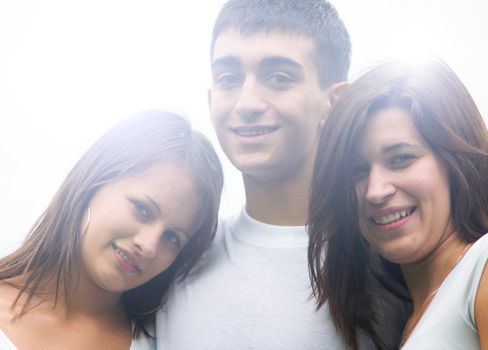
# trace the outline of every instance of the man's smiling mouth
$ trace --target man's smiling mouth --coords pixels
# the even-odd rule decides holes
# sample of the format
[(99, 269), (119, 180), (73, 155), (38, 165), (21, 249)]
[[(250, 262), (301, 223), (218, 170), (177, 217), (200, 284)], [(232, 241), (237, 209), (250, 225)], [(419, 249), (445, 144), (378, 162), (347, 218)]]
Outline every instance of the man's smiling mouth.
[(269, 134), (279, 129), (279, 127), (275, 126), (248, 126), (244, 127), (230, 128), (231, 131), (235, 134), (239, 136), (246, 137), (251, 137), (260, 136), (264, 135)]

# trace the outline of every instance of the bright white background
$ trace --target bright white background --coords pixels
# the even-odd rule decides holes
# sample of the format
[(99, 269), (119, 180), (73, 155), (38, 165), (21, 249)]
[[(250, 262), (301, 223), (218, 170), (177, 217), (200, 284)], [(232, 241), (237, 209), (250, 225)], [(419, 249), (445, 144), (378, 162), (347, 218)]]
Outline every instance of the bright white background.
[[(0, 0), (0, 257), (15, 248), (46, 205), (72, 166), (93, 141), (117, 121), (139, 110), (157, 107), (176, 109), (190, 116), (195, 127), (205, 133), (215, 142), (208, 114), (206, 92), (210, 84), (209, 61), (209, 46), (212, 23), (224, 0), (189, 0), (185, 1), (127, 0)], [(333, 0), (351, 34), (353, 49), (352, 78), (374, 61), (387, 57), (427, 52), (440, 56), (457, 72), (469, 89), (486, 119), (488, 114), (488, 2), (484, 0)], [(244, 199), (240, 176), (223, 157), (227, 180), (221, 209), (224, 216), (240, 207)]]

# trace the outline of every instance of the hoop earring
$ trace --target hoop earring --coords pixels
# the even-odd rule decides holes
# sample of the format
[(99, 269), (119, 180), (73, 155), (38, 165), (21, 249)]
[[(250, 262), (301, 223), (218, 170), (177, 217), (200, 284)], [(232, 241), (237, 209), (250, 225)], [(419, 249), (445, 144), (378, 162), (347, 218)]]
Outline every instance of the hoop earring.
[(87, 221), (84, 229), (81, 236), (83, 238), (85, 235), (89, 227), (91, 220), (91, 211), (89, 206), (87, 209)]

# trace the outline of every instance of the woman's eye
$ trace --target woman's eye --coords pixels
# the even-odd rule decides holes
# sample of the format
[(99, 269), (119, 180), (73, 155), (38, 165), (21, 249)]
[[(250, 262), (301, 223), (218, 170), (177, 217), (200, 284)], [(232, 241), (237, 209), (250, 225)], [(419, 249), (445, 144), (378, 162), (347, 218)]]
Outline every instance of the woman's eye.
[(178, 248), (181, 248), (181, 241), (177, 233), (171, 230), (166, 230), (163, 235), (165, 240), (169, 242), (171, 244)]
[(390, 165), (394, 167), (395, 168), (401, 168), (409, 166), (410, 164), (414, 162), (417, 158), (415, 155), (411, 154), (400, 154), (393, 156), (390, 160)]
[(367, 177), (369, 173), (369, 167), (366, 165), (356, 165), (358, 166), (353, 166), (352, 171), (352, 177), (354, 182), (358, 182), (361, 181)]
[(151, 215), (151, 211), (150, 210), (145, 204), (138, 202), (134, 201), (133, 204), (133, 206), (138, 216), (139, 216), (144, 219), (149, 219)]

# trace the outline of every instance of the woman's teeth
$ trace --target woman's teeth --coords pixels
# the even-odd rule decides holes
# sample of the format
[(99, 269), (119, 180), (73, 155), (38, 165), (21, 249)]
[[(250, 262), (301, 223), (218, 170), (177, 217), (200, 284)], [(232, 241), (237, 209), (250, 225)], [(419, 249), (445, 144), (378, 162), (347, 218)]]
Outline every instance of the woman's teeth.
[(392, 223), (410, 215), (413, 211), (413, 209), (409, 209), (411, 210), (404, 210), (381, 217), (373, 217), (373, 221), (378, 225), (384, 225)]

